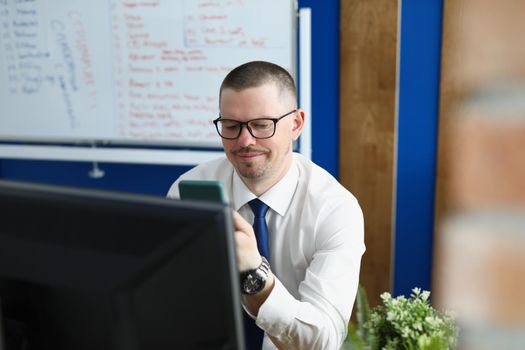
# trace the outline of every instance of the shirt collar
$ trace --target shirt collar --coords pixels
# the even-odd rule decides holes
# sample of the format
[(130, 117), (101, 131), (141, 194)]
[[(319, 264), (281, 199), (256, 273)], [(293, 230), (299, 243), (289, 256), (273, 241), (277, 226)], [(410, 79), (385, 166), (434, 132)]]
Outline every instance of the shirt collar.
[[(287, 173), (280, 181), (259, 197), (263, 202), (280, 215), (284, 216), (291, 202), (297, 187), (299, 176), (299, 170), (294, 160), (291, 166)], [(233, 208), (237, 211), (243, 206), (251, 200), (257, 198), (246, 186), (235, 170), (234, 169), (233, 180)]]

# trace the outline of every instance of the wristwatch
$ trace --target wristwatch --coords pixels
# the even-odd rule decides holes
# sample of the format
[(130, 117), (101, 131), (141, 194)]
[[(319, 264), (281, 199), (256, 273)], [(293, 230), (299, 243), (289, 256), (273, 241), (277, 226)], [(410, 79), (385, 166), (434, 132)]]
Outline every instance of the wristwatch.
[(239, 273), (240, 275), (241, 291), (243, 294), (252, 295), (256, 294), (264, 288), (269, 274), (270, 268), (269, 262), (267, 260), (263, 255), (262, 258), (262, 263), (258, 268)]

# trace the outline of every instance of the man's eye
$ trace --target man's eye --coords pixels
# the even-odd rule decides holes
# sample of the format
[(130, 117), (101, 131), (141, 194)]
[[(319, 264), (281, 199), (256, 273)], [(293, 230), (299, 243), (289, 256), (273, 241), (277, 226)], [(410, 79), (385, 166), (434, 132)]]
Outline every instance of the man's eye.
[(271, 125), (271, 123), (267, 121), (259, 121), (251, 123), (251, 127), (255, 129), (262, 130), (269, 128)]
[(238, 128), (239, 126), (239, 124), (235, 122), (222, 122), (222, 127), (226, 129), (232, 130)]

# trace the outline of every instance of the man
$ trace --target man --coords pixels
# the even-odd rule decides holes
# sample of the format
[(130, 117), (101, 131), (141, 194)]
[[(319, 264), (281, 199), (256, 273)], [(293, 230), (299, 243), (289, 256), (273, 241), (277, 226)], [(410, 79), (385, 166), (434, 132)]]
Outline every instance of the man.
[[(302, 156), (292, 152), (293, 141), (297, 140), (304, 126), (305, 112), (297, 106), (295, 82), (287, 71), (272, 63), (257, 61), (240, 65), (227, 75), (220, 88), (220, 117), (214, 121), (222, 140), (226, 157), (199, 165), (180, 177), (170, 188), (168, 197), (178, 198), (178, 181), (182, 179), (217, 180), (221, 182), (233, 208), (237, 262), (241, 277), (244, 309), (265, 333), (262, 349), (339, 349), (346, 335), (346, 331), (357, 289), (361, 256), (365, 251), (362, 213), (356, 199), (328, 173)], [(258, 205), (269, 206), (268, 212), (262, 215), (262, 223), (255, 216), (254, 200), (258, 198)], [(268, 232), (268, 244), (261, 238), (257, 241), (252, 223), (258, 233)], [(261, 345), (249, 345), (249, 349), (261, 349)]]

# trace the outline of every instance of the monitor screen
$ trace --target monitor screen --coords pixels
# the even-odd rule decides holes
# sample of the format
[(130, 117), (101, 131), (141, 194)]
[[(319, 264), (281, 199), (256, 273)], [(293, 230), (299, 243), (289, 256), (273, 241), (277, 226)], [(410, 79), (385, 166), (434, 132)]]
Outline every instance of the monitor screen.
[(56, 350), (109, 349), (135, 350), (142, 349), (242, 349), (244, 343), (239, 286), (235, 257), (230, 208), (221, 204), (173, 200), (150, 196), (99, 191), (5, 181), (0, 181), (0, 297), (4, 348), (10, 350), (52, 349)]

